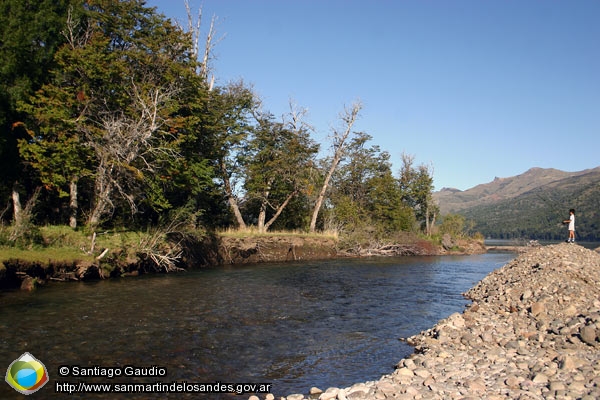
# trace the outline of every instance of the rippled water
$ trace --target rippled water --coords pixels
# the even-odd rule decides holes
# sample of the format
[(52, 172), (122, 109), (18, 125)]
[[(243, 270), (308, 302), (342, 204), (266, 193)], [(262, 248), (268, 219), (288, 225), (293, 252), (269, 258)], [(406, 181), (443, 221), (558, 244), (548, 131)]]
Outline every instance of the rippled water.
[[(163, 367), (168, 370), (165, 377), (142, 380), (137, 382), (167, 382), (184, 380), (191, 383), (226, 383), (260, 382), (271, 383), (273, 394), (307, 393), (310, 387), (344, 387), (360, 381), (373, 380), (392, 371), (395, 363), (412, 352), (412, 348), (398, 340), (428, 328), (454, 312), (463, 310), (466, 301), (461, 295), (489, 272), (507, 263), (515, 255), (503, 253), (470, 256), (378, 258), (244, 266), (197, 270), (185, 273), (85, 283), (52, 284), (33, 293), (0, 293), (0, 372), (26, 351), (43, 361), (52, 381), (33, 396), (54, 398), (54, 380), (78, 380), (58, 377), (58, 366), (65, 365), (121, 367), (126, 365)], [(0, 388), (0, 398), (23, 398), (4, 383)], [(136, 382), (135, 378), (87, 379), (96, 382)], [(77, 397), (132, 398), (136, 395), (88, 395)], [(154, 396), (158, 398), (204, 397), (180, 395)], [(226, 398), (222, 395), (203, 398)]]

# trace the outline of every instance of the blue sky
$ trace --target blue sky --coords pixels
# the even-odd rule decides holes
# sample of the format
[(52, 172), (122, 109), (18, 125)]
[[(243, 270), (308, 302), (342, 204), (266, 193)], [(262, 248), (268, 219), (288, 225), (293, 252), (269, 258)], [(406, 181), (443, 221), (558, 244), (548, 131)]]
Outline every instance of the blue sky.
[[(395, 174), (400, 169), (402, 152), (415, 156), (415, 163), (430, 165), (433, 171), (435, 188), (452, 187), (464, 190), (499, 177), (518, 175), (533, 167), (578, 171), (600, 166), (600, 0), (530, 0), (422, 0), (188, 0), (195, 14), (202, 7), (204, 35), (213, 16), (217, 17), (216, 36), (221, 39), (216, 45), (211, 66), (219, 85), (242, 79), (263, 99), (265, 108), (278, 116), (288, 112), (290, 99), (308, 110), (307, 121), (316, 128), (315, 137), (327, 151), (332, 127), (339, 126), (339, 113), (359, 99), (364, 107), (355, 128), (372, 136), (372, 144), (390, 153)], [(187, 16), (183, 0), (150, 0), (146, 4), (187, 27)]]

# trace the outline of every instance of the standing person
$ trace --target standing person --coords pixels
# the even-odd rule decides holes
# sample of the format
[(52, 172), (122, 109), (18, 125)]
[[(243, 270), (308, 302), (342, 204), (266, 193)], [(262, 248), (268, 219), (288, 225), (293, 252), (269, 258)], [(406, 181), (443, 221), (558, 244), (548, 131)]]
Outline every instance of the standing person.
[(566, 224), (568, 223), (568, 226), (569, 236), (567, 240), (568, 243), (574, 243), (575, 241), (575, 210), (570, 208), (569, 213), (570, 215), (568, 220), (564, 220), (563, 223)]

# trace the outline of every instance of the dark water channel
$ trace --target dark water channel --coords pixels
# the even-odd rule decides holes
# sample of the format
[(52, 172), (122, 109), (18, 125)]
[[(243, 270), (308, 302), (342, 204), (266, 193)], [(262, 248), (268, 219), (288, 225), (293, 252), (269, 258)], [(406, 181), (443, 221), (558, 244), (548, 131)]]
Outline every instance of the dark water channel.
[[(398, 340), (429, 328), (440, 319), (463, 309), (467, 301), (460, 295), (490, 272), (515, 257), (509, 253), (491, 253), (483, 255), (462, 256), (382, 258), (228, 267), (175, 274), (86, 283), (52, 284), (33, 293), (0, 293), (0, 372), (4, 375), (9, 364), (26, 351), (40, 360), (48, 370), (50, 382), (32, 397), (57, 398), (54, 392), (55, 380), (77, 382), (80, 378), (58, 376), (60, 365), (93, 367), (156, 366), (166, 368), (166, 376), (151, 378), (84, 378), (90, 382), (160, 382), (185, 381), (191, 383), (270, 383), (275, 396), (307, 392), (312, 387), (345, 387), (357, 382), (373, 380), (393, 371), (394, 364), (412, 352), (412, 348)], [(231, 398), (226, 395), (217, 396), (173, 394), (169, 395), (93, 394), (68, 396), (70, 398)], [(0, 386), (0, 398), (23, 398), (3, 382)]]

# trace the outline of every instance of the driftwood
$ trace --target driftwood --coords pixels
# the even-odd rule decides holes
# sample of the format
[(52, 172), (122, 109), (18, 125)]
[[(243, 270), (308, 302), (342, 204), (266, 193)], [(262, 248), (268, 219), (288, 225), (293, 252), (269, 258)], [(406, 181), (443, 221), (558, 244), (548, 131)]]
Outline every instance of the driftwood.
[(341, 253), (350, 256), (366, 257), (369, 256), (402, 256), (425, 255), (429, 254), (426, 249), (416, 244), (372, 244), (365, 248), (359, 245), (359, 246), (341, 251)]

